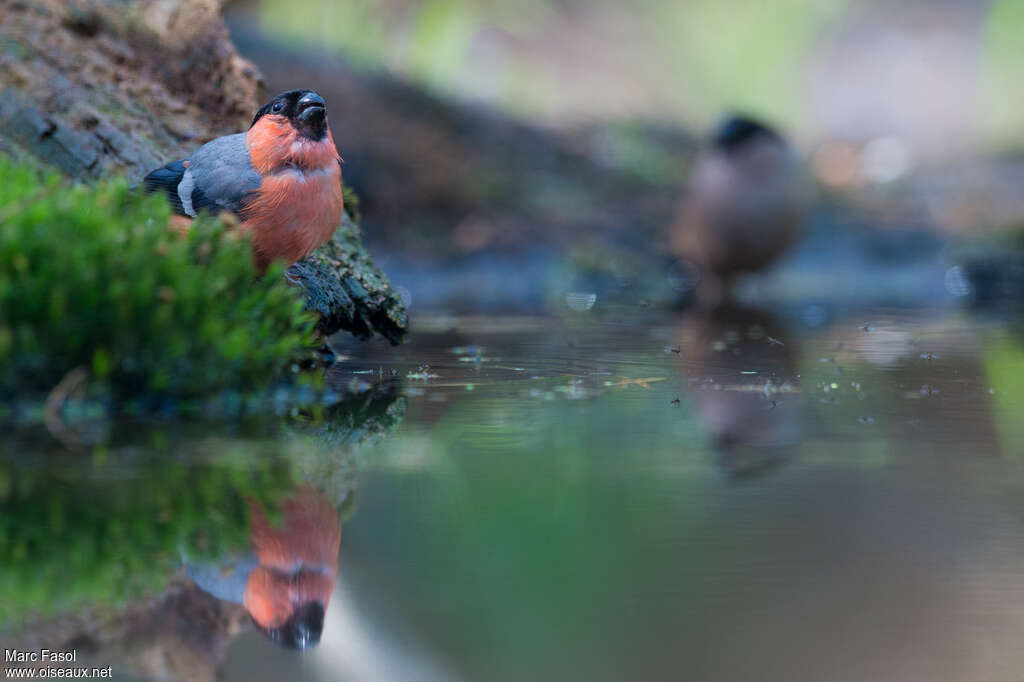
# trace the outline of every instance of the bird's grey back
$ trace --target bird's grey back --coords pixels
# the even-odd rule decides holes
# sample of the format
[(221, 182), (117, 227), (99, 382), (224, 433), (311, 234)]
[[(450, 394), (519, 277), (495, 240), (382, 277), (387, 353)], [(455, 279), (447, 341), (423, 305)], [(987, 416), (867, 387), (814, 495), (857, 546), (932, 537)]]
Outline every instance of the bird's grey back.
[(260, 187), (261, 177), (252, 165), (244, 132), (217, 138), (200, 147), (189, 159), (188, 171), (195, 188), (205, 200), (202, 206), (195, 206), (196, 210), (206, 207), (212, 212), (228, 210), (236, 213), (244, 207), (248, 194)]

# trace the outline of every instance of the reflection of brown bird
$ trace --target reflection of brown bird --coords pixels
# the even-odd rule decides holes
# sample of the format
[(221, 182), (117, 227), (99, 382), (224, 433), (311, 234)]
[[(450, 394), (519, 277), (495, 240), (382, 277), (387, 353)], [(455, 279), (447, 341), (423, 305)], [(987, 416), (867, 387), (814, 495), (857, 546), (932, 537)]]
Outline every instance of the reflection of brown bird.
[(696, 315), (687, 320), (683, 328), (682, 353), (688, 360), (686, 368), (688, 392), (701, 426), (708, 436), (717, 464), (731, 476), (743, 477), (763, 472), (785, 461), (799, 443), (800, 423), (799, 407), (791, 392), (796, 388), (798, 350), (796, 340), (787, 333), (776, 319), (763, 313), (733, 306), (722, 306), (707, 315)]
[(674, 254), (692, 263), (699, 269), (698, 300), (713, 307), (727, 297), (729, 284), (736, 275), (762, 268), (777, 259), (800, 235), (809, 199), (809, 184), (796, 157), (781, 136), (769, 127), (745, 117), (732, 117), (722, 123), (695, 164), (690, 188), (671, 236), (671, 246)]
[(262, 505), (254, 501), (250, 502), (250, 538), (253, 554), (235, 558), (217, 565), (191, 564), (186, 560), (187, 573), (197, 585), (219, 599), (243, 604), (257, 627), (273, 641), (288, 648), (305, 648), (319, 643), (323, 627), (325, 612), (336, 583), (341, 532), (337, 510), (323, 494), (308, 486), (298, 486), (280, 506), (281, 523), (271, 523)]

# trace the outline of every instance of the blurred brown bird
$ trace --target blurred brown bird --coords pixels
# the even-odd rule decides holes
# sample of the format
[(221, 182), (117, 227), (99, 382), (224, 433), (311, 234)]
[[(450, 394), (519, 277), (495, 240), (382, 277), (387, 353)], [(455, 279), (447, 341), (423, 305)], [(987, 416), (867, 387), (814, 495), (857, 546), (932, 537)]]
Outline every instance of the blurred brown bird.
[(727, 298), (731, 282), (739, 274), (758, 270), (772, 263), (801, 235), (810, 197), (810, 186), (799, 161), (781, 135), (766, 125), (745, 117), (736, 116), (725, 119), (695, 163), (688, 192), (671, 235), (671, 248), (674, 254), (695, 266), (699, 272), (697, 296), (700, 303), (713, 308)]

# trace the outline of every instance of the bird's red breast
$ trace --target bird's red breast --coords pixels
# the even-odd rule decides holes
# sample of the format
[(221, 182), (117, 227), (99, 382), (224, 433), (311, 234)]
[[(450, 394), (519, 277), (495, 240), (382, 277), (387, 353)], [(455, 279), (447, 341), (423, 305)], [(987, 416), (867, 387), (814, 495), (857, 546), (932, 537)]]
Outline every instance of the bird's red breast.
[(306, 257), (333, 235), (341, 219), (343, 207), (340, 161), (330, 130), (320, 141), (304, 137), (282, 116), (264, 115), (247, 131), (246, 140), (253, 166), (263, 178), (261, 186), (242, 214), (242, 229), (251, 230), (256, 263), (262, 270), (272, 260), (279, 259), (291, 263)]
[(244, 597), (244, 605), (257, 623), (264, 627), (277, 627), (289, 618), (297, 606), (316, 600), (326, 608), (333, 590), (338, 569), (338, 555), (341, 537), (341, 528), (337, 512), (327, 497), (308, 486), (301, 486), (282, 504), (283, 525), (275, 525), (270, 522), (263, 508), (257, 502), (250, 505), (250, 537), (260, 564), (249, 574)]

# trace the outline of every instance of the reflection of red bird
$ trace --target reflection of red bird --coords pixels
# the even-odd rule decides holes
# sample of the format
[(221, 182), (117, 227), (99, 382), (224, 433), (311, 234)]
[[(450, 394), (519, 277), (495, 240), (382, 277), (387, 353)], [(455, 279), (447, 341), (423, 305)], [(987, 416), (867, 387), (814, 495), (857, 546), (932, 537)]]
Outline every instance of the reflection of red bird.
[(298, 486), (280, 506), (280, 522), (270, 521), (261, 503), (250, 501), (250, 531), (251, 553), (225, 558), (215, 563), (195, 562), (184, 556), (186, 573), (200, 588), (219, 599), (243, 604), (257, 626), (274, 642), (289, 648), (304, 648), (318, 644), (322, 632), (324, 617), (336, 581), (341, 534), (341, 527), (336, 509), (324, 495), (310, 486)]
[(316, 93), (305, 89), (280, 93), (258, 111), (248, 132), (217, 138), (202, 146), (188, 158), (173, 162), (148, 174), (144, 180), (145, 190), (165, 192), (176, 214), (194, 219), (201, 210), (216, 213), (229, 210), (241, 219), (241, 229), (251, 233), (256, 265), (262, 271), (271, 260), (280, 259), (290, 264), (303, 258), (332, 237), (340, 221), (343, 207), (340, 160), (328, 125), (324, 100)]
[(323, 625), (324, 614), (333, 591), (338, 570), (338, 555), (341, 537), (341, 529), (337, 511), (323, 495), (309, 486), (296, 488), (294, 495), (285, 501), (281, 508), (283, 524), (272, 525), (261, 505), (251, 502), (251, 539), (259, 563), (250, 573), (246, 584), (243, 603), (257, 625), (275, 642), (293, 648), (302, 648), (316, 644), (319, 640)]

